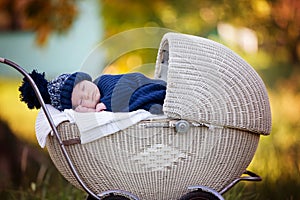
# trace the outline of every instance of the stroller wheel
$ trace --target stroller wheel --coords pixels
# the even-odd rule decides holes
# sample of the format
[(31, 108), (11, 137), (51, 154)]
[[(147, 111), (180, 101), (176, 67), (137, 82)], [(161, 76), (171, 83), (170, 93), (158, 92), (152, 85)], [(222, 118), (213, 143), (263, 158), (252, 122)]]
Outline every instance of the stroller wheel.
[[(129, 198), (119, 195), (110, 195), (108, 196), (107, 196), (101, 199), (102, 200), (131, 200)], [(89, 196), (85, 199), (88, 200), (96, 200), (96, 199), (90, 196)]]
[(119, 195), (113, 195), (105, 197), (104, 196), (103, 200), (131, 200), (129, 198)]
[(209, 192), (198, 190), (197, 191), (193, 191), (186, 194), (181, 197), (180, 200), (221, 200), (220, 198)]

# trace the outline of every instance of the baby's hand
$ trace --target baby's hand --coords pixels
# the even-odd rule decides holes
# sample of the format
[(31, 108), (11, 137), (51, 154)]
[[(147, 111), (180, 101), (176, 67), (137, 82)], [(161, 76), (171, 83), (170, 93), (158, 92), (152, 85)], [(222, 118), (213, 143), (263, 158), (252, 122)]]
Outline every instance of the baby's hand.
[(98, 103), (96, 106), (96, 112), (100, 112), (106, 110), (106, 107), (104, 103)]
[(78, 105), (75, 109), (76, 112), (95, 112), (96, 110), (96, 109), (84, 107), (85, 106)]

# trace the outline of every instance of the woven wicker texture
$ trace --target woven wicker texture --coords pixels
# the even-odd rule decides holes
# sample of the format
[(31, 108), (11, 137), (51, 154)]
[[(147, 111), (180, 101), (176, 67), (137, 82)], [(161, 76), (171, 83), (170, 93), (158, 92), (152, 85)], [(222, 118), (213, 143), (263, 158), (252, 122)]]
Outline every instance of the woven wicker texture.
[[(176, 133), (174, 128), (166, 128), (167, 122), (161, 121), (142, 122), (132, 127), (96, 141), (84, 145), (78, 144), (66, 147), (82, 179), (93, 192), (98, 193), (108, 190), (115, 189), (120, 189), (128, 191), (136, 195), (141, 199), (147, 200), (151, 199), (155, 200), (176, 199), (188, 192), (187, 187), (191, 185), (204, 185), (219, 191), (243, 173), (253, 158), (259, 139), (259, 135), (245, 131), (238, 131), (234, 129), (222, 128), (209, 129), (208, 127), (191, 127), (187, 133)], [(57, 168), (69, 182), (80, 188), (79, 185), (73, 176), (62, 154), (57, 141), (54, 137), (50, 136), (47, 141), (47, 148), (52, 159)], [(75, 138), (79, 136), (78, 127), (74, 124), (66, 122), (57, 127), (64, 141), (65, 140)]]
[(156, 78), (167, 79), (168, 84), (167, 93), (164, 105), (164, 113), (173, 118), (181, 118), (215, 125), (224, 126), (247, 130), (267, 135), (271, 130), (271, 114), (268, 96), (264, 83), (254, 69), (240, 57), (228, 48), (220, 44), (210, 40), (195, 36), (176, 33), (166, 33), (161, 42), (156, 65)]
[[(168, 81), (164, 110), (169, 119), (143, 121), (131, 127), (87, 144), (78, 144), (67, 146), (67, 150), (84, 183), (95, 193), (116, 189), (123, 190), (133, 193), (143, 200), (152, 200), (177, 199), (187, 192), (187, 186), (202, 185), (219, 191), (243, 174), (254, 156), (259, 140), (260, 134), (269, 134), (271, 129), (271, 116), (268, 96), (264, 84), (256, 72), (243, 59), (221, 44), (202, 38), (188, 35), (173, 33), (168, 33), (163, 37), (158, 54), (155, 73), (157, 77)], [(54, 137), (48, 136), (47, 147), (50, 155), (57, 168), (69, 182), (80, 188), (67, 164), (57, 141)], [(57, 126), (63, 141), (81, 137), (77, 125), (65, 122)], [(191, 126), (187, 133), (177, 133), (170, 123), (180, 119), (184, 119), (197, 126)], [(198, 126), (203, 123), (207, 126)]]

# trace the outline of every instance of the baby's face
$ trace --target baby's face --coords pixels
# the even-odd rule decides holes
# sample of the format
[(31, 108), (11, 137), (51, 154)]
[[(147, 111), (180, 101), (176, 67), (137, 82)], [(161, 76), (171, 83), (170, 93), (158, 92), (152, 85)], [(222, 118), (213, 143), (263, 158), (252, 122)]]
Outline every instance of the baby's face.
[(75, 85), (75, 86), (73, 89), (72, 95), (71, 98), (72, 104), (72, 108), (75, 108), (80, 105), (84, 107), (91, 108), (95, 108), (97, 104), (100, 100), (100, 92), (97, 86), (92, 82), (85, 80), (84, 80)]

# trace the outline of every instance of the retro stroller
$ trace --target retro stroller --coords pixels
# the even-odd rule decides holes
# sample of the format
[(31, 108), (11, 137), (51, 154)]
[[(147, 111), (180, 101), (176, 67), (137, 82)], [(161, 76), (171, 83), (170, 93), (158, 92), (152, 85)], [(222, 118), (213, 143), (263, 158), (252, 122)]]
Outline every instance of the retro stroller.
[(107, 200), (132, 199), (154, 200), (173, 199), (187, 200), (208, 199), (223, 199), (222, 195), (238, 182), (242, 180), (251, 181), (258, 181), (262, 179), (254, 173), (246, 170), (254, 155), (261, 135), (269, 135), (271, 128), (271, 115), (269, 101), (266, 89), (262, 80), (252, 67), (236, 54), (226, 47), (213, 41), (195, 36), (177, 33), (166, 33), (162, 39), (158, 52), (155, 70), (155, 78), (167, 80), (167, 92), (163, 108), (165, 118), (149, 120), (144, 120), (130, 127), (84, 145), (80, 143), (80, 133), (76, 124), (66, 121), (55, 127), (52, 117), (47, 109), (33, 80), (21, 67), (11, 61), (2, 58), (0, 61), (13, 67), (30, 80), (47, 118), (45, 124), (49, 122), (55, 137), (48, 136), (46, 145), (51, 158), (59, 171), (71, 184), (89, 193), (88, 199), (103, 199)]

